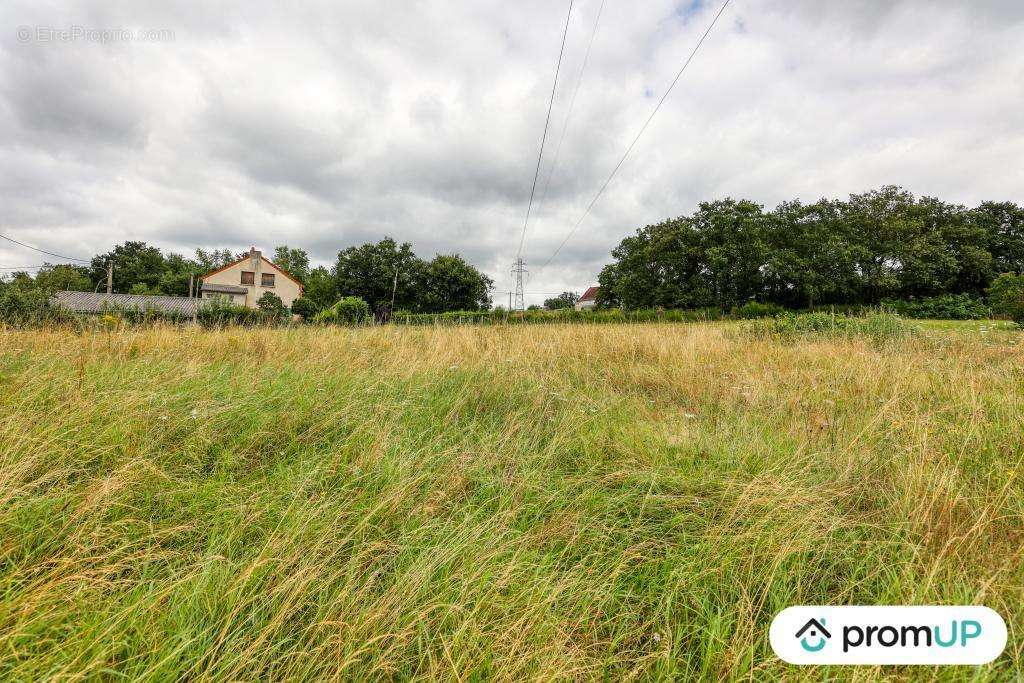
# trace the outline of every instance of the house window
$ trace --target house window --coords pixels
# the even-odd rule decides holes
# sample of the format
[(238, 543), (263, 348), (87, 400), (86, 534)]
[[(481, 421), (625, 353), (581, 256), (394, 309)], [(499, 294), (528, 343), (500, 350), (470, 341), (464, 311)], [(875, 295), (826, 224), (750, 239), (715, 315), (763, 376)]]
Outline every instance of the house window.
[(274, 287), (275, 275), (268, 273), (261, 273), (261, 285), (264, 287)]
[(241, 285), (254, 285), (254, 271), (241, 271)]

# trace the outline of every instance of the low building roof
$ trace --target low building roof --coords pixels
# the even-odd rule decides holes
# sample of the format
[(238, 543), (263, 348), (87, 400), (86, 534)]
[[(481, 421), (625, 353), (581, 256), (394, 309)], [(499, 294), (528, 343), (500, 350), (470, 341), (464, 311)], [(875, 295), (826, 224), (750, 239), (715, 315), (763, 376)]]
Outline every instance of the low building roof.
[(584, 293), (578, 300), (578, 302), (583, 302), (596, 300), (596, 298), (599, 292), (599, 287), (594, 286), (588, 288)]
[(180, 297), (101, 293), (66, 291), (58, 291), (51, 298), (51, 303), (77, 313), (101, 313), (111, 309), (136, 309), (140, 311), (150, 310), (188, 315), (192, 315), (201, 304), (200, 299)]
[(238, 294), (246, 294), (248, 290), (246, 287), (233, 285), (210, 283), (206, 283), (204, 282), (201, 287), (201, 291), (206, 291), (219, 293)]

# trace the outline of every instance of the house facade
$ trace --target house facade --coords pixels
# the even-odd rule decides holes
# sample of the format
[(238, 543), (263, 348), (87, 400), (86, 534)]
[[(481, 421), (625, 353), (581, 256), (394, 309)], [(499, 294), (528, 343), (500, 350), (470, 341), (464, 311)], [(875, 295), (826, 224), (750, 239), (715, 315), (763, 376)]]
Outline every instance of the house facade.
[(597, 296), (599, 292), (599, 287), (593, 286), (595, 287), (589, 287), (577, 301), (575, 305), (575, 310), (579, 311), (586, 310), (591, 310), (595, 308), (597, 303)]
[(293, 276), (264, 257), (259, 250), (251, 248), (249, 253), (243, 258), (208, 273), (202, 277), (201, 293), (202, 299), (220, 299), (238, 305), (256, 308), (259, 300), (266, 292), (272, 292), (278, 296), (286, 307), (290, 307), (295, 299), (303, 295), (303, 286)]

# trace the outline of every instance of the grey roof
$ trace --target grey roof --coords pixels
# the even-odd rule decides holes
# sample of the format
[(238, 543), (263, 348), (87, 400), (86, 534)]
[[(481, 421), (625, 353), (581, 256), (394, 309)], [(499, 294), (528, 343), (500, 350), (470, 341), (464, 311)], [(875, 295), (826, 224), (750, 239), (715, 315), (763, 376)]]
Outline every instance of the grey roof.
[(247, 294), (248, 291), (246, 287), (240, 286), (222, 284), (208, 283), (204, 282), (201, 287), (202, 291), (235, 294)]
[(151, 310), (165, 312), (174, 312), (186, 315), (192, 315), (201, 300), (193, 298), (160, 296), (63, 291), (55, 292), (50, 303), (78, 313), (101, 313), (110, 309), (136, 309), (142, 311)]

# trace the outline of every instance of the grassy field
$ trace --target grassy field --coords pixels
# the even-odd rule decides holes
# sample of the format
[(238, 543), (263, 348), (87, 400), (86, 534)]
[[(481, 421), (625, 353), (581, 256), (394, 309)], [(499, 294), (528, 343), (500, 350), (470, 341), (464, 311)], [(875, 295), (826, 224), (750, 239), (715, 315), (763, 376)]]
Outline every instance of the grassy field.
[[(1004, 680), (1024, 676), (1024, 367), (1016, 331), (995, 327), (923, 325), (916, 336), (892, 341), (814, 336), (783, 339), (753, 335), (737, 324), (184, 331), (173, 329), (110, 333), (0, 332), (0, 679), (366, 679), (418, 677), (448, 679), (877, 679)], [(785, 605), (820, 604), (986, 604), (1005, 616), (1011, 635), (1002, 658), (982, 668), (798, 669), (775, 659), (768, 646), (767, 624)]]

